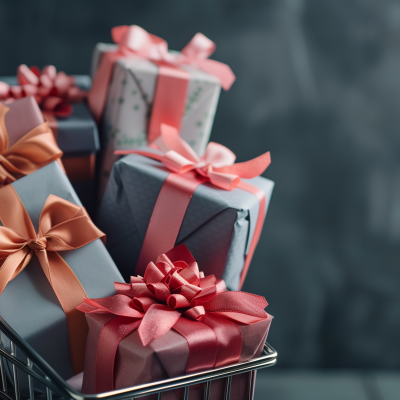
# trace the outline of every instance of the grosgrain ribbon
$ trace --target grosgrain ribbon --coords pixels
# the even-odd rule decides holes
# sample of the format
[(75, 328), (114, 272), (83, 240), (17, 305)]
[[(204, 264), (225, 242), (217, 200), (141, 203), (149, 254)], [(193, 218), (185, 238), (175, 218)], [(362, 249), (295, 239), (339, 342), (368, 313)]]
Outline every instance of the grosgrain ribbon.
[(0, 187), (11, 183), (23, 176), (27, 175), (56, 160), (60, 159), (63, 153), (59, 148), (54, 137), (53, 133), (46, 122), (38, 126), (26, 134), (14, 144), (9, 147), (9, 138), (6, 127), (5, 120), (5, 116), (9, 108), (0, 102)]
[(0, 82), (0, 99), (9, 102), (23, 97), (34, 96), (42, 110), (55, 116), (60, 117), (67, 117), (71, 115), (74, 107), (68, 103), (82, 101), (86, 96), (86, 92), (81, 90), (75, 84), (74, 77), (67, 75), (62, 71), (57, 73), (56, 68), (52, 65), (45, 66), (41, 71), (36, 67), (29, 67), (23, 64), (18, 67), (17, 72), (18, 85), (14, 86), (10, 86), (4, 82)]
[(136, 25), (130, 26), (119, 26), (112, 28), (112, 39), (118, 46), (117, 51), (104, 53), (94, 78), (92, 87), (88, 97), (88, 103), (95, 117), (99, 122), (105, 106), (108, 88), (115, 62), (122, 57), (132, 57), (137, 56), (145, 58), (159, 66), (159, 70), (148, 132), (148, 142), (151, 142), (160, 135), (160, 124), (165, 123), (179, 129), (184, 110), (189, 77), (188, 73), (180, 68), (183, 65), (193, 65), (218, 78), (223, 88), (228, 90), (236, 78), (228, 65), (208, 58), (215, 51), (215, 44), (201, 33), (197, 33), (179, 54), (168, 53), (168, 46), (166, 41), (148, 32)]
[(238, 362), (241, 354), (242, 344), (241, 331), (236, 323), (249, 324), (268, 318), (268, 314), (263, 310), (267, 305), (266, 300), (262, 297), (242, 292), (226, 292), (224, 281), (216, 279), (213, 275), (205, 277), (199, 270), (197, 263), (185, 245), (179, 245), (170, 251), (157, 257), (156, 263), (150, 262), (147, 267), (144, 276), (131, 277), (131, 284), (115, 283), (117, 295), (96, 300), (86, 299), (76, 308), (85, 313), (107, 313), (117, 316), (104, 325), (101, 331), (97, 348), (95, 371), (95, 383), (96, 393), (114, 390), (114, 370), (116, 353), (121, 340), (136, 329), (144, 347), (156, 339), (161, 337), (173, 328), (187, 340), (189, 348), (189, 356), (186, 373), (190, 373)]
[(8, 283), (21, 273), (35, 254), (67, 317), (72, 361), (75, 373), (81, 372), (83, 368), (86, 339), (88, 328), (85, 318), (76, 308), (87, 296), (77, 277), (60, 255), (58, 251), (75, 250), (99, 238), (105, 239), (105, 235), (95, 226), (83, 208), (51, 194), (47, 199), (40, 215), (38, 232), (36, 233), (31, 220), (21, 200), (11, 184), (0, 189), (0, 221), (4, 224), (0, 228), (0, 296)]
[(161, 135), (149, 146), (162, 151), (157, 153), (143, 150), (124, 150), (116, 151), (115, 154), (139, 154), (159, 161), (172, 172), (167, 177), (158, 196), (142, 246), (135, 272), (142, 275), (148, 262), (155, 258), (157, 254), (162, 253), (175, 246), (181, 225), (192, 196), (197, 187), (201, 184), (208, 182), (214, 186), (226, 190), (241, 189), (251, 193), (256, 196), (259, 202), (259, 209), (257, 222), (250, 246), (245, 261), (240, 280), (240, 289), (243, 284), (255, 249), (261, 233), (265, 212), (265, 195), (263, 191), (255, 186), (242, 180), (242, 178), (250, 179), (260, 175), (269, 165), (271, 161), (269, 152), (246, 162), (235, 163), (236, 155), (224, 146), (213, 142), (208, 143), (205, 155), (200, 158), (179, 135), (175, 128), (161, 124)]

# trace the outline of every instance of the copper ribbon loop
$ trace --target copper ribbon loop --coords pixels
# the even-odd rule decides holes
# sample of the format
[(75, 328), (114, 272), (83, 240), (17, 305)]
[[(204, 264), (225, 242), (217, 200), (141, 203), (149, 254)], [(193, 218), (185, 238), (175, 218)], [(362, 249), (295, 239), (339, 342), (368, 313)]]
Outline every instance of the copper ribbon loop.
[(271, 161), (269, 152), (247, 162), (235, 163), (236, 155), (226, 147), (213, 142), (208, 143), (204, 156), (199, 157), (179, 135), (175, 128), (161, 124), (161, 135), (149, 146), (162, 151), (157, 153), (143, 150), (126, 150), (116, 151), (115, 154), (139, 154), (159, 161), (172, 172), (166, 178), (158, 196), (145, 236), (135, 272), (142, 275), (147, 264), (159, 254), (165, 252), (174, 247), (187, 209), (193, 194), (199, 185), (208, 182), (219, 189), (230, 190), (236, 188), (244, 190), (256, 196), (259, 202), (259, 209), (257, 222), (245, 261), (240, 280), (240, 289), (243, 284), (255, 249), (261, 233), (265, 214), (265, 195), (262, 190), (242, 179), (250, 179), (262, 174), (269, 165)]
[(68, 321), (69, 337), (72, 361), (75, 373), (80, 373), (83, 369), (84, 355), (88, 328), (85, 318), (76, 308), (87, 296), (77, 277), (58, 252), (77, 249), (99, 238), (105, 239), (105, 235), (93, 224), (83, 208), (51, 194), (47, 199), (42, 210), (39, 221), (39, 229), (36, 233), (31, 220), (21, 200), (13, 187), (9, 185), (0, 189), (0, 219), (3, 225), (0, 229), (0, 295), (11, 280), (18, 276), (28, 264), (35, 253), (44, 272), (66, 315)]
[(0, 82), (0, 100), (11, 101), (24, 97), (30, 96), (34, 96), (42, 110), (52, 114), (58, 117), (67, 117), (71, 115), (74, 107), (68, 103), (82, 101), (86, 96), (86, 92), (77, 87), (73, 76), (66, 75), (63, 71), (57, 73), (56, 68), (52, 65), (45, 66), (41, 71), (36, 67), (29, 68), (25, 64), (21, 64), (17, 70), (17, 75), (18, 85), (14, 86), (10, 86), (4, 82)]
[(99, 122), (105, 106), (109, 84), (115, 63), (120, 57), (143, 57), (159, 66), (159, 70), (148, 133), (148, 143), (159, 137), (161, 122), (174, 127), (179, 131), (185, 104), (189, 77), (189, 73), (180, 68), (183, 65), (193, 65), (218, 78), (223, 88), (228, 90), (236, 78), (228, 65), (207, 58), (215, 51), (215, 44), (201, 33), (197, 33), (179, 54), (175, 55), (168, 52), (168, 46), (166, 41), (149, 33), (138, 26), (117, 26), (112, 29), (112, 40), (119, 46), (117, 51), (104, 53), (93, 81), (92, 88), (88, 96), (88, 102), (94, 116)]
[(96, 394), (114, 389), (114, 375), (115, 357), (120, 341), (137, 328), (143, 346), (146, 346), (156, 339), (161, 337), (173, 328), (187, 340), (189, 348), (189, 356), (186, 373), (190, 373), (238, 362), (241, 354), (242, 346), (241, 332), (237, 324), (250, 324), (267, 318), (268, 314), (264, 310), (268, 303), (263, 297), (241, 292), (226, 292), (224, 281), (216, 279), (213, 275), (205, 277), (199, 270), (196, 262), (185, 245), (179, 245), (167, 253), (159, 256), (155, 263), (150, 262), (145, 271), (144, 277), (131, 277), (131, 284), (115, 283), (117, 295), (96, 300), (86, 299), (77, 308), (85, 313), (108, 313), (117, 316), (103, 326), (98, 342), (95, 368)]
[(9, 108), (0, 102), (0, 187), (9, 184), (22, 177), (31, 173), (56, 160), (59, 160), (63, 154), (59, 148), (54, 137), (53, 133), (46, 122), (36, 127), (25, 135), (9, 148), (9, 138), (6, 127), (5, 120), (5, 116)]

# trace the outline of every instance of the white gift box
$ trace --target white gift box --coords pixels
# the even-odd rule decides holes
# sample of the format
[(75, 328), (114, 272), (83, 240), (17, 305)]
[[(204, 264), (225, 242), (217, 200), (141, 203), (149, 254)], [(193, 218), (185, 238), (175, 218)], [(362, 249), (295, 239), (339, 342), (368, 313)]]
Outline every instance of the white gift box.
[[(115, 64), (108, 92), (101, 130), (104, 153), (102, 165), (102, 180), (107, 180), (113, 164), (117, 158), (113, 154), (115, 150), (131, 150), (147, 144), (147, 131), (151, 115), (151, 109), (157, 81), (159, 67), (147, 59), (137, 56), (121, 57)], [(193, 66), (184, 65), (179, 67), (189, 73), (189, 80), (185, 106), (180, 129), (180, 135), (195, 151), (199, 155), (203, 155), (210, 136), (221, 87), (219, 79)], [(105, 51), (115, 51), (118, 46), (109, 44), (99, 43), (95, 48), (92, 63), (92, 78), (94, 75)]]

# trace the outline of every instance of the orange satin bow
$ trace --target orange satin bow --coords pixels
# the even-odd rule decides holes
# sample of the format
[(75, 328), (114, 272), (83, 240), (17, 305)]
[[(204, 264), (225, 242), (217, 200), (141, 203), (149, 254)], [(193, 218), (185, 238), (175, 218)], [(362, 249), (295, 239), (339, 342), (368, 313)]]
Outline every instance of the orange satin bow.
[(3, 225), (0, 229), (0, 295), (10, 281), (14, 279), (28, 264), (35, 253), (41, 266), (67, 317), (72, 361), (75, 373), (82, 371), (83, 367), (86, 339), (88, 329), (84, 316), (75, 309), (87, 296), (77, 277), (58, 252), (77, 249), (99, 238), (105, 238), (104, 234), (95, 226), (82, 207), (73, 204), (52, 194), (48, 197), (40, 216), (38, 233), (36, 233), (30, 218), (13, 186), (9, 185), (0, 189), (0, 219)]
[(9, 148), (9, 138), (5, 123), (5, 116), (9, 108), (0, 102), (0, 187), (9, 184), (22, 177), (29, 174), (54, 161), (61, 158), (63, 153), (59, 148), (52, 132), (47, 122), (43, 123), (32, 130), (25, 135), (13, 145)]

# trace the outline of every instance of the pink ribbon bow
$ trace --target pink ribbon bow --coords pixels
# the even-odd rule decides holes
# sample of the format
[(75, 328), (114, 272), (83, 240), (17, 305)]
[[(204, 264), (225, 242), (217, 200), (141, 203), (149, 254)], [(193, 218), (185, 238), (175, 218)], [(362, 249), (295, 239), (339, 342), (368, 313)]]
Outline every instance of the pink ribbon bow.
[(179, 135), (177, 130), (173, 127), (161, 124), (161, 134), (149, 147), (161, 150), (162, 154), (138, 150), (119, 150), (114, 153), (124, 155), (134, 153), (144, 155), (162, 162), (167, 168), (176, 173), (183, 174), (194, 171), (214, 185), (225, 190), (232, 190), (239, 185), (241, 178), (251, 179), (262, 174), (271, 162), (270, 153), (267, 152), (249, 161), (240, 163), (235, 163), (236, 156), (233, 152), (223, 145), (211, 141), (207, 146), (205, 154), (200, 158), (192, 149)]
[(4, 82), (0, 82), (0, 100), (13, 101), (20, 98), (33, 95), (43, 111), (52, 112), (55, 116), (64, 117), (71, 115), (73, 108), (70, 102), (76, 102), (81, 101), (86, 97), (86, 93), (77, 87), (74, 81), (74, 77), (66, 75), (63, 71), (57, 72), (55, 67), (51, 65), (45, 66), (41, 71), (36, 67), (29, 68), (24, 63), (18, 67), (17, 72), (18, 86), (10, 86)]
[(237, 324), (250, 324), (269, 318), (264, 309), (268, 304), (265, 298), (243, 292), (226, 292), (224, 280), (216, 280), (214, 275), (204, 277), (192, 255), (185, 245), (179, 245), (168, 252), (159, 256), (155, 263), (150, 262), (145, 271), (144, 277), (131, 277), (131, 284), (115, 283), (117, 295), (101, 299), (86, 299), (76, 308), (86, 313), (108, 313), (118, 316), (103, 327), (97, 348), (96, 363), (96, 393), (114, 388), (114, 365), (116, 352), (120, 341), (137, 328), (143, 346), (146, 346), (172, 329), (176, 330), (188, 341), (189, 349), (188, 373), (237, 362), (241, 354), (242, 338)]
[(149, 33), (142, 28), (136, 25), (129, 26), (119, 26), (112, 28), (112, 35), (113, 41), (119, 46), (119, 50), (124, 56), (137, 55), (146, 58), (154, 62), (170, 64), (176, 66), (184, 64), (193, 65), (218, 78), (224, 90), (229, 90), (235, 79), (235, 76), (229, 66), (209, 58), (215, 50), (216, 46), (214, 42), (209, 39), (201, 33), (197, 33), (191, 40), (182, 50), (181, 52), (176, 54), (168, 52), (168, 45), (166, 41), (161, 38)]

